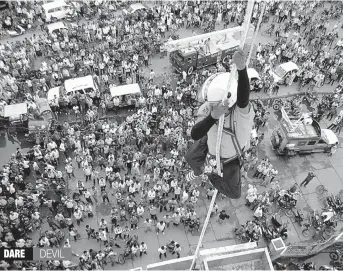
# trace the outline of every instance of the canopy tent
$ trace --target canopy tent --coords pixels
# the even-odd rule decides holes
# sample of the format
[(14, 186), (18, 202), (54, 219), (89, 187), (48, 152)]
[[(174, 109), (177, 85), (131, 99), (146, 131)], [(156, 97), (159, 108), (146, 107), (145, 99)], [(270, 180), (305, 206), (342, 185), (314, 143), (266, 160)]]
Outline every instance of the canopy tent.
[[(6, 105), (3, 107), (3, 117), (19, 116), (23, 114), (27, 114), (28, 110), (27, 105), (26, 103), (20, 103), (16, 104)], [(0, 112), (1, 114), (1, 109)]]
[(134, 84), (124, 85), (110, 88), (110, 92), (112, 97), (125, 95), (134, 94), (140, 94), (141, 92), (140, 86), (136, 83)]

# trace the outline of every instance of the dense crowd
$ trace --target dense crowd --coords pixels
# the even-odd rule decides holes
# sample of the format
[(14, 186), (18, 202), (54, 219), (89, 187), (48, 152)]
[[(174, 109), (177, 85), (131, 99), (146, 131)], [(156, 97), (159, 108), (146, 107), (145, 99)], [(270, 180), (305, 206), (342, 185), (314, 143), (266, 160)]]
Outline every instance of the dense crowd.
[[(167, 252), (179, 258), (183, 248), (174, 240), (158, 248), (148, 247), (134, 231), (143, 223), (146, 232), (154, 231), (158, 234), (169, 234), (169, 228), (184, 225), (191, 234), (199, 231), (203, 221), (203, 214), (197, 214), (198, 199), (204, 195), (210, 200), (214, 190), (208, 185), (207, 176), (203, 175), (200, 184), (185, 181), (186, 163), (183, 156), (193, 142), (190, 137), (196, 108), (197, 90), (208, 76), (225, 68), (221, 65), (199, 71), (191, 76), (182, 75), (174, 88), (169, 80), (159, 82), (150, 66), (150, 61), (163, 47), (163, 41), (169, 36), (175, 38), (180, 28), (208, 27), (208, 22), (241, 24), (245, 10), (244, 3), (200, 2), (195, 5), (177, 2), (157, 6), (139, 18), (132, 16), (112, 16), (110, 11), (120, 8), (120, 3), (84, 3), (78, 11), (78, 24), (59, 34), (43, 33), (33, 35), (21, 41), (0, 44), (1, 105), (44, 97), (50, 88), (60, 85), (67, 79), (91, 74), (100, 87), (100, 92), (91, 97), (83, 94), (72, 97), (62, 95), (50, 104), (57, 116), (66, 113), (84, 117), (82, 122), (72, 124), (66, 121), (57, 125), (52, 133), (42, 138), (25, 155), (19, 148), (1, 171), (1, 200), (0, 238), (4, 247), (70, 247), (82, 237), (105, 244), (101, 251), (87, 250), (78, 256), (81, 269), (100, 270), (107, 262), (113, 265), (122, 261), (121, 257), (144, 257), (147, 251), (157, 251), (158, 258), (167, 257)], [(272, 34), (282, 37), (270, 45), (258, 45), (255, 64), (263, 79), (252, 83), (252, 90), (275, 93), (277, 88), (268, 72), (271, 67), (289, 60), (301, 65), (300, 71), (289, 79), (288, 83), (299, 82), (316, 86), (342, 81), (342, 43), (337, 40), (340, 26), (329, 29), (327, 23), (335, 11), (313, 16), (314, 6), (303, 3), (291, 4), (287, 2), (276, 3), (270, 0), (265, 13), (272, 18), (267, 25), (278, 25)], [(246, 181), (250, 177), (262, 178), (262, 186), (279, 185), (274, 178), (279, 174), (267, 157), (258, 165), (258, 147), (265, 134), (259, 131), (269, 120), (269, 112), (257, 100), (255, 108), (255, 125), (251, 135), (251, 148), (246, 152), (242, 173)], [(17, 23), (30, 24), (32, 28), (45, 29), (39, 4), (32, 2), (11, 2), (11, 9), (2, 14), (5, 30)], [(128, 105), (135, 105), (133, 112), (122, 120), (101, 117), (106, 114), (110, 103), (117, 109), (119, 100), (113, 100), (108, 90), (111, 85), (129, 84), (134, 82), (141, 84), (143, 96), (126, 98)], [(342, 119), (332, 105), (333, 100), (324, 100), (316, 113), (335, 119), (336, 125), (329, 128), (342, 127)], [(2, 261), (1, 268), (15, 269), (32, 268), (32, 263), (16, 261), (10, 264)], [(75, 263), (53, 261), (40, 268), (53, 269), (67, 269)], [(108, 209), (110, 220), (94, 215), (97, 206)], [(214, 206), (218, 222), (222, 223), (228, 216), (225, 210), (218, 213)], [(248, 232), (260, 234), (253, 223), (247, 223)], [(257, 22), (259, 14), (257, 4), (253, 16), (253, 22)], [(40, 231), (39, 240), (32, 239), (33, 232)], [(45, 220), (50, 230), (40, 230)], [(143, 76), (145, 69), (150, 71), (149, 79)], [(88, 16), (99, 19), (85, 22)], [(343, 92), (339, 86), (337, 99)], [(36, 70), (38, 59), (43, 61)], [(288, 37), (294, 29), (293, 37)], [(99, 219), (94, 227), (94, 219)]]

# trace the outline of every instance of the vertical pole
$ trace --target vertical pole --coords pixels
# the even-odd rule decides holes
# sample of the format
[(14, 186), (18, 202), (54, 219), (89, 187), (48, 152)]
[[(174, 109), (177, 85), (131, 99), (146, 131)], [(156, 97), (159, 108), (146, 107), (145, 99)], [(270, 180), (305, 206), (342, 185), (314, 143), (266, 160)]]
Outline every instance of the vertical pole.
[(266, 6), (266, 2), (264, 1), (263, 0), (261, 11), (258, 22), (256, 28), (255, 32), (250, 49), (249, 54), (247, 60), (246, 66), (249, 66), (251, 57), (252, 55), (254, 43), (257, 37), (260, 26), (263, 18)]
[[(190, 267), (190, 271), (193, 270), (196, 260), (199, 256), (199, 252), (210, 218), (211, 213), (217, 196), (218, 191), (219, 190), (215, 189), (205, 221), (202, 230), (195, 252), (192, 263)], [(254, 5), (254, 1), (248, 1), (247, 6), (245, 20), (243, 26), (244, 32), (241, 39), (240, 46), (241, 50), (244, 47), (245, 41), (247, 37), (250, 25), (252, 12)], [(219, 155), (224, 121), (224, 116), (221, 116), (219, 123), (217, 142), (216, 151), (217, 169), (220, 176), (222, 175), (221, 171), (220, 160), (220, 155)], [(236, 71), (236, 67), (233, 67), (230, 78), (227, 87), (228, 92), (233, 79)], [(227, 97), (227, 93), (223, 96), (223, 101)]]

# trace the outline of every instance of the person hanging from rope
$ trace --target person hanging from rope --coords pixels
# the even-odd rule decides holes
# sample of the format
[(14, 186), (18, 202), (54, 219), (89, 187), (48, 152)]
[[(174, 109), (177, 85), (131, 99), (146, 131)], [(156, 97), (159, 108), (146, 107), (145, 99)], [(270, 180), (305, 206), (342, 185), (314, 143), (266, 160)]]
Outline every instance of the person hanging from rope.
[[(250, 142), (250, 133), (252, 129), (254, 116), (254, 111), (252, 106), (249, 101), (250, 87), (246, 64), (246, 58), (243, 51), (240, 49), (233, 54), (233, 61), (236, 65), (238, 72), (238, 80), (233, 79), (229, 92), (226, 87), (227, 84), (225, 79), (229, 76), (222, 73), (213, 75), (207, 79), (200, 91), (199, 96), (204, 102), (198, 110), (196, 123), (192, 128), (191, 135), (192, 139), (196, 141), (185, 156), (185, 158), (193, 171), (189, 172), (186, 177), (187, 181), (191, 181), (203, 174), (203, 167), (205, 163), (213, 165), (213, 171), (207, 174), (209, 179), (214, 187), (221, 193), (233, 199), (237, 199), (241, 197), (241, 177), (240, 168), (242, 164), (242, 153), (249, 148)], [(221, 145), (220, 144), (221, 176), (217, 175), (216, 164), (216, 151), (218, 124), (218, 120), (224, 113), (225, 115)], [(227, 99), (222, 103), (224, 95), (228, 92)]]

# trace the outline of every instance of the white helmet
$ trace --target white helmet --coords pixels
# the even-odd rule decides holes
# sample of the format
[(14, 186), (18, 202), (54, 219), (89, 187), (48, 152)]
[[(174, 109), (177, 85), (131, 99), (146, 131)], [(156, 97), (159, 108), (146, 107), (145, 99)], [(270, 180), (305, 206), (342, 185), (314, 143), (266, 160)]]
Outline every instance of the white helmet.
[(225, 94), (228, 93), (228, 106), (231, 107), (236, 103), (237, 99), (237, 78), (233, 79), (229, 92), (228, 92), (227, 87), (228, 83), (230, 79), (230, 73), (217, 73), (212, 75), (205, 81), (198, 94), (198, 100), (201, 102), (221, 102)]

